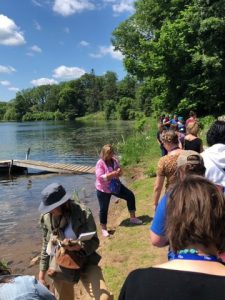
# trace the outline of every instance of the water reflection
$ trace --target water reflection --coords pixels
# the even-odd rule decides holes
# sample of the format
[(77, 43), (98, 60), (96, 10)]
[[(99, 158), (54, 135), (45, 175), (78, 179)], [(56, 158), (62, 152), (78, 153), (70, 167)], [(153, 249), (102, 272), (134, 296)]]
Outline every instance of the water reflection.
[[(72, 122), (28, 122), (26, 123), (0, 123), (1, 142), (0, 145), (0, 160), (9, 159), (25, 159), (26, 153), (29, 147), (31, 147), (30, 159), (57, 162), (71, 163), (89, 165), (95, 165), (98, 157), (98, 153), (104, 143), (116, 143), (131, 133), (131, 125), (127, 122), (113, 122), (109, 123), (103, 122), (82, 123)], [(44, 175), (34, 175), (15, 177), (0, 177), (0, 209), (1, 213), (0, 228), (0, 236), (1, 242), (0, 247), (1, 257), (11, 262), (18, 267), (18, 270), (23, 270), (24, 266), (28, 264), (31, 257), (31, 253), (35, 253), (40, 250), (41, 237), (40, 230), (38, 226), (39, 216), (38, 207), (40, 202), (42, 189), (52, 182), (60, 182), (66, 189), (69, 192), (78, 194), (79, 198), (84, 202), (92, 209), (94, 216), (97, 216), (98, 208), (94, 185), (95, 176), (90, 174), (78, 175), (68, 175), (46, 174)]]

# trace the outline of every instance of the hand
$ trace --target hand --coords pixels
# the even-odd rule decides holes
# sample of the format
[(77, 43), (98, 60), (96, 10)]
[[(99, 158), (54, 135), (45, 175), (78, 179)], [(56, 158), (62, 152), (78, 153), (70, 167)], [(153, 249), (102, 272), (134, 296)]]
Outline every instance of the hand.
[(121, 168), (119, 168), (115, 171), (116, 173), (116, 177), (117, 177), (121, 176), (122, 172)]
[(39, 279), (38, 277), (39, 282), (43, 284), (45, 286), (47, 286), (47, 282), (45, 281), (45, 277), (46, 271), (40, 271), (39, 274)]
[(75, 241), (71, 239), (64, 239), (61, 243), (63, 246), (63, 248), (69, 251), (80, 251), (82, 247), (80, 242), (79, 241)]

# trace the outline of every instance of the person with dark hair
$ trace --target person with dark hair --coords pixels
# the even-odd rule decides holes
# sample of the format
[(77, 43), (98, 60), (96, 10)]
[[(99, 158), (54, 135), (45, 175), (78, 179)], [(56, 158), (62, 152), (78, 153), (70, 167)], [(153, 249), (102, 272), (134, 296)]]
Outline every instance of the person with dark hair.
[[(110, 299), (110, 294), (107, 290), (102, 274), (101, 269), (97, 265), (101, 257), (96, 252), (99, 245), (99, 240), (96, 231), (96, 225), (91, 211), (84, 205), (77, 201), (73, 201), (71, 194), (66, 193), (64, 187), (57, 183), (52, 183), (45, 188), (42, 192), (42, 201), (38, 209), (42, 213), (40, 221), (43, 233), (43, 239), (40, 263), (39, 281), (46, 285), (45, 278), (47, 274), (52, 280), (57, 300), (74, 300), (75, 294), (74, 284), (80, 280), (87, 294), (86, 299), (96, 299), (105, 300)], [(66, 269), (57, 264), (57, 256), (60, 248), (61, 253), (69, 252), (71, 257), (75, 259), (76, 268)], [(80, 242), (79, 235), (92, 233), (91, 237)]]
[(189, 117), (186, 121), (185, 123), (185, 127), (187, 127), (188, 124), (194, 122), (198, 121), (197, 120), (197, 116), (195, 112), (194, 111), (190, 111), (189, 113)]
[(207, 133), (207, 142), (209, 146), (209, 148), (205, 149), (203, 153), (201, 153), (201, 154), (203, 158), (206, 169), (206, 177), (213, 182), (222, 190), (225, 192), (225, 121), (215, 121), (210, 128)]
[(176, 179), (175, 177), (176, 167), (176, 162), (179, 155), (182, 151), (184, 151), (179, 148), (179, 143), (177, 134), (172, 130), (169, 130), (162, 135), (162, 139), (163, 145), (168, 152), (168, 154), (160, 158), (157, 168), (157, 175), (154, 186), (153, 201), (156, 208), (158, 204), (158, 203), (165, 179), (166, 179), (166, 183), (165, 188), (167, 192), (168, 190), (170, 185), (174, 184)]
[(225, 290), (225, 267), (218, 258), (218, 253), (225, 250), (225, 198), (221, 191), (212, 183), (203, 177), (195, 175), (190, 175), (176, 185), (170, 195), (167, 206), (166, 221), (166, 232), (170, 246), (174, 253), (173, 259), (165, 263), (152, 267), (134, 270), (128, 276), (124, 283), (119, 296), (119, 300), (142, 300), (149, 299), (154, 300), (163, 299), (172, 300), (176, 299), (189, 300), (220, 300), (224, 298)]
[(103, 237), (109, 237), (110, 235), (107, 229), (108, 210), (111, 197), (113, 195), (119, 198), (126, 200), (128, 209), (130, 216), (130, 223), (134, 225), (138, 225), (142, 224), (142, 221), (136, 217), (135, 213), (136, 209), (136, 203), (134, 193), (119, 181), (119, 177), (122, 176), (122, 170), (118, 160), (116, 159), (114, 150), (111, 144), (106, 144), (101, 148), (100, 158), (97, 162), (95, 170), (96, 177), (96, 181), (95, 185), (100, 209), (99, 215), (102, 232)]
[[(193, 175), (199, 175), (204, 176), (205, 172), (204, 162), (200, 154), (194, 151), (187, 150), (182, 152), (179, 156), (177, 160), (176, 182), (180, 182), (188, 176)], [(161, 199), (156, 209), (152, 223), (150, 229), (150, 236), (151, 242), (154, 246), (161, 247), (168, 245), (168, 239), (166, 235), (165, 227), (166, 217), (166, 209), (169, 196), (170, 193), (166, 193)], [(169, 254), (170, 256), (170, 251)]]
[(167, 155), (167, 151), (163, 145), (162, 138), (163, 134), (167, 131), (166, 127), (162, 124), (159, 123), (158, 126), (157, 137), (157, 141), (160, 147), (161, 152), (161, 156), (163, 156)]
[(56, 300), (53, 294), (42, 284), (36, 280), (34, 276), (26, 275), (13, 275), (7, 266), (0, 262), (0, 299), (3, 300), (20, 300), (18, 299), (25, 300)]

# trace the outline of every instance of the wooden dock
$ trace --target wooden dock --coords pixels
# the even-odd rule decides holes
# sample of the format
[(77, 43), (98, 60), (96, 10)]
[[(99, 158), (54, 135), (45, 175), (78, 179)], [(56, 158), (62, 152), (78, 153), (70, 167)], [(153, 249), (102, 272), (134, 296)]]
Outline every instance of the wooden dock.
[(0, 174), (1, 172), (2, 171), (7, 172), (10, 174), (14, 171), (21, 171), (19, 172), (29, 169), (34, 169), (42, 171), (50, 172), (54, 173), (75, 174), (89, 173), (92, 174), (95, 172), (95, 167), (79, 165), (72, 164), (54, 163), (45, 162), (41, 161), (27, 160), (7, 160), (3, 161), (0, 161)]

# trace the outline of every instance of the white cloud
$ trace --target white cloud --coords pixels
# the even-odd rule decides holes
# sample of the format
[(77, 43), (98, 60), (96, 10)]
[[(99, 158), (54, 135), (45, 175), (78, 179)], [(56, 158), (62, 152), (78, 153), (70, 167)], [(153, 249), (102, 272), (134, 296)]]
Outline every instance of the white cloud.
[(17, 92), (21, 89), (11, 86), (13, 87), (9, 87), (8, 90), (10, 91)]
[(123, 56), (121, 52), (119, 51), (114, 50), (113, 46), (112, 45), (108, 47), (104, 46), (100, 46), (99, 48), (99, 52), (97, 53), (91, 53), (90, 56), (94, 58), (101, 58), (107, 55), (110, 55), (113, 59), (122, 60), (123, 58)]
[(10, 81), (4, 80), (2, 81), (0, 81), (0, 84), (4, 86), (10, 86), (11, 85)]
[(36, 45), (33, 45), (30, 49), (31, 51), (41, 53), (42, 51), (42, 49)]
[(85, 70), (82, 69), (77, 67), (67, 67), (63, 65), (55, 69), (54, 69), (53, 73), (53, 77), (56, 78), (58, 78), (62, 80), (72, 79), (76, 79), (80, 77), (86, 73)]
[(5, 73), (9, 74), (13, 72), (16, 72), (16, 69), (10, 66), (6, 66), (0, 65), (0, 73)]
[(94, 9), (94, 4), (93, 4), (87, 0), (55, 0), (54, 3), (53, 7), (53, 11), (54, 11), (63, 16), (68, 16), (78, 12), (80, 12), (84, 10), (90, 10)]
[(31, 81), (31, 84), (35, 85), (34, 86), (49, 85), (57, 84), (58, 82), (56, 80), (47, 78), (38, 78), (40, 79), (35, 79)]
[(23, 33), (15, 23), (14, 21), (6, 16), (1, 14), (0, 17), (0, 43), (1, 45), (12, 46), (21, 45), (25, 43), (25, 39)]
[(83, 40), (78, 44), (81, 46), (85, 47), (89, 45), (89, 42)]
[(36, 30), (40, 31), (42, 28), (40, 24), (35, 20), (34, 21), (34, 26)]
[(134, 11), (134, 1), (132, 0), (120, 0), (122, 1), (112, 5), (112, 8), (114, 12), (119, 14), (124, 12), (128, 12), (133, 13)]

